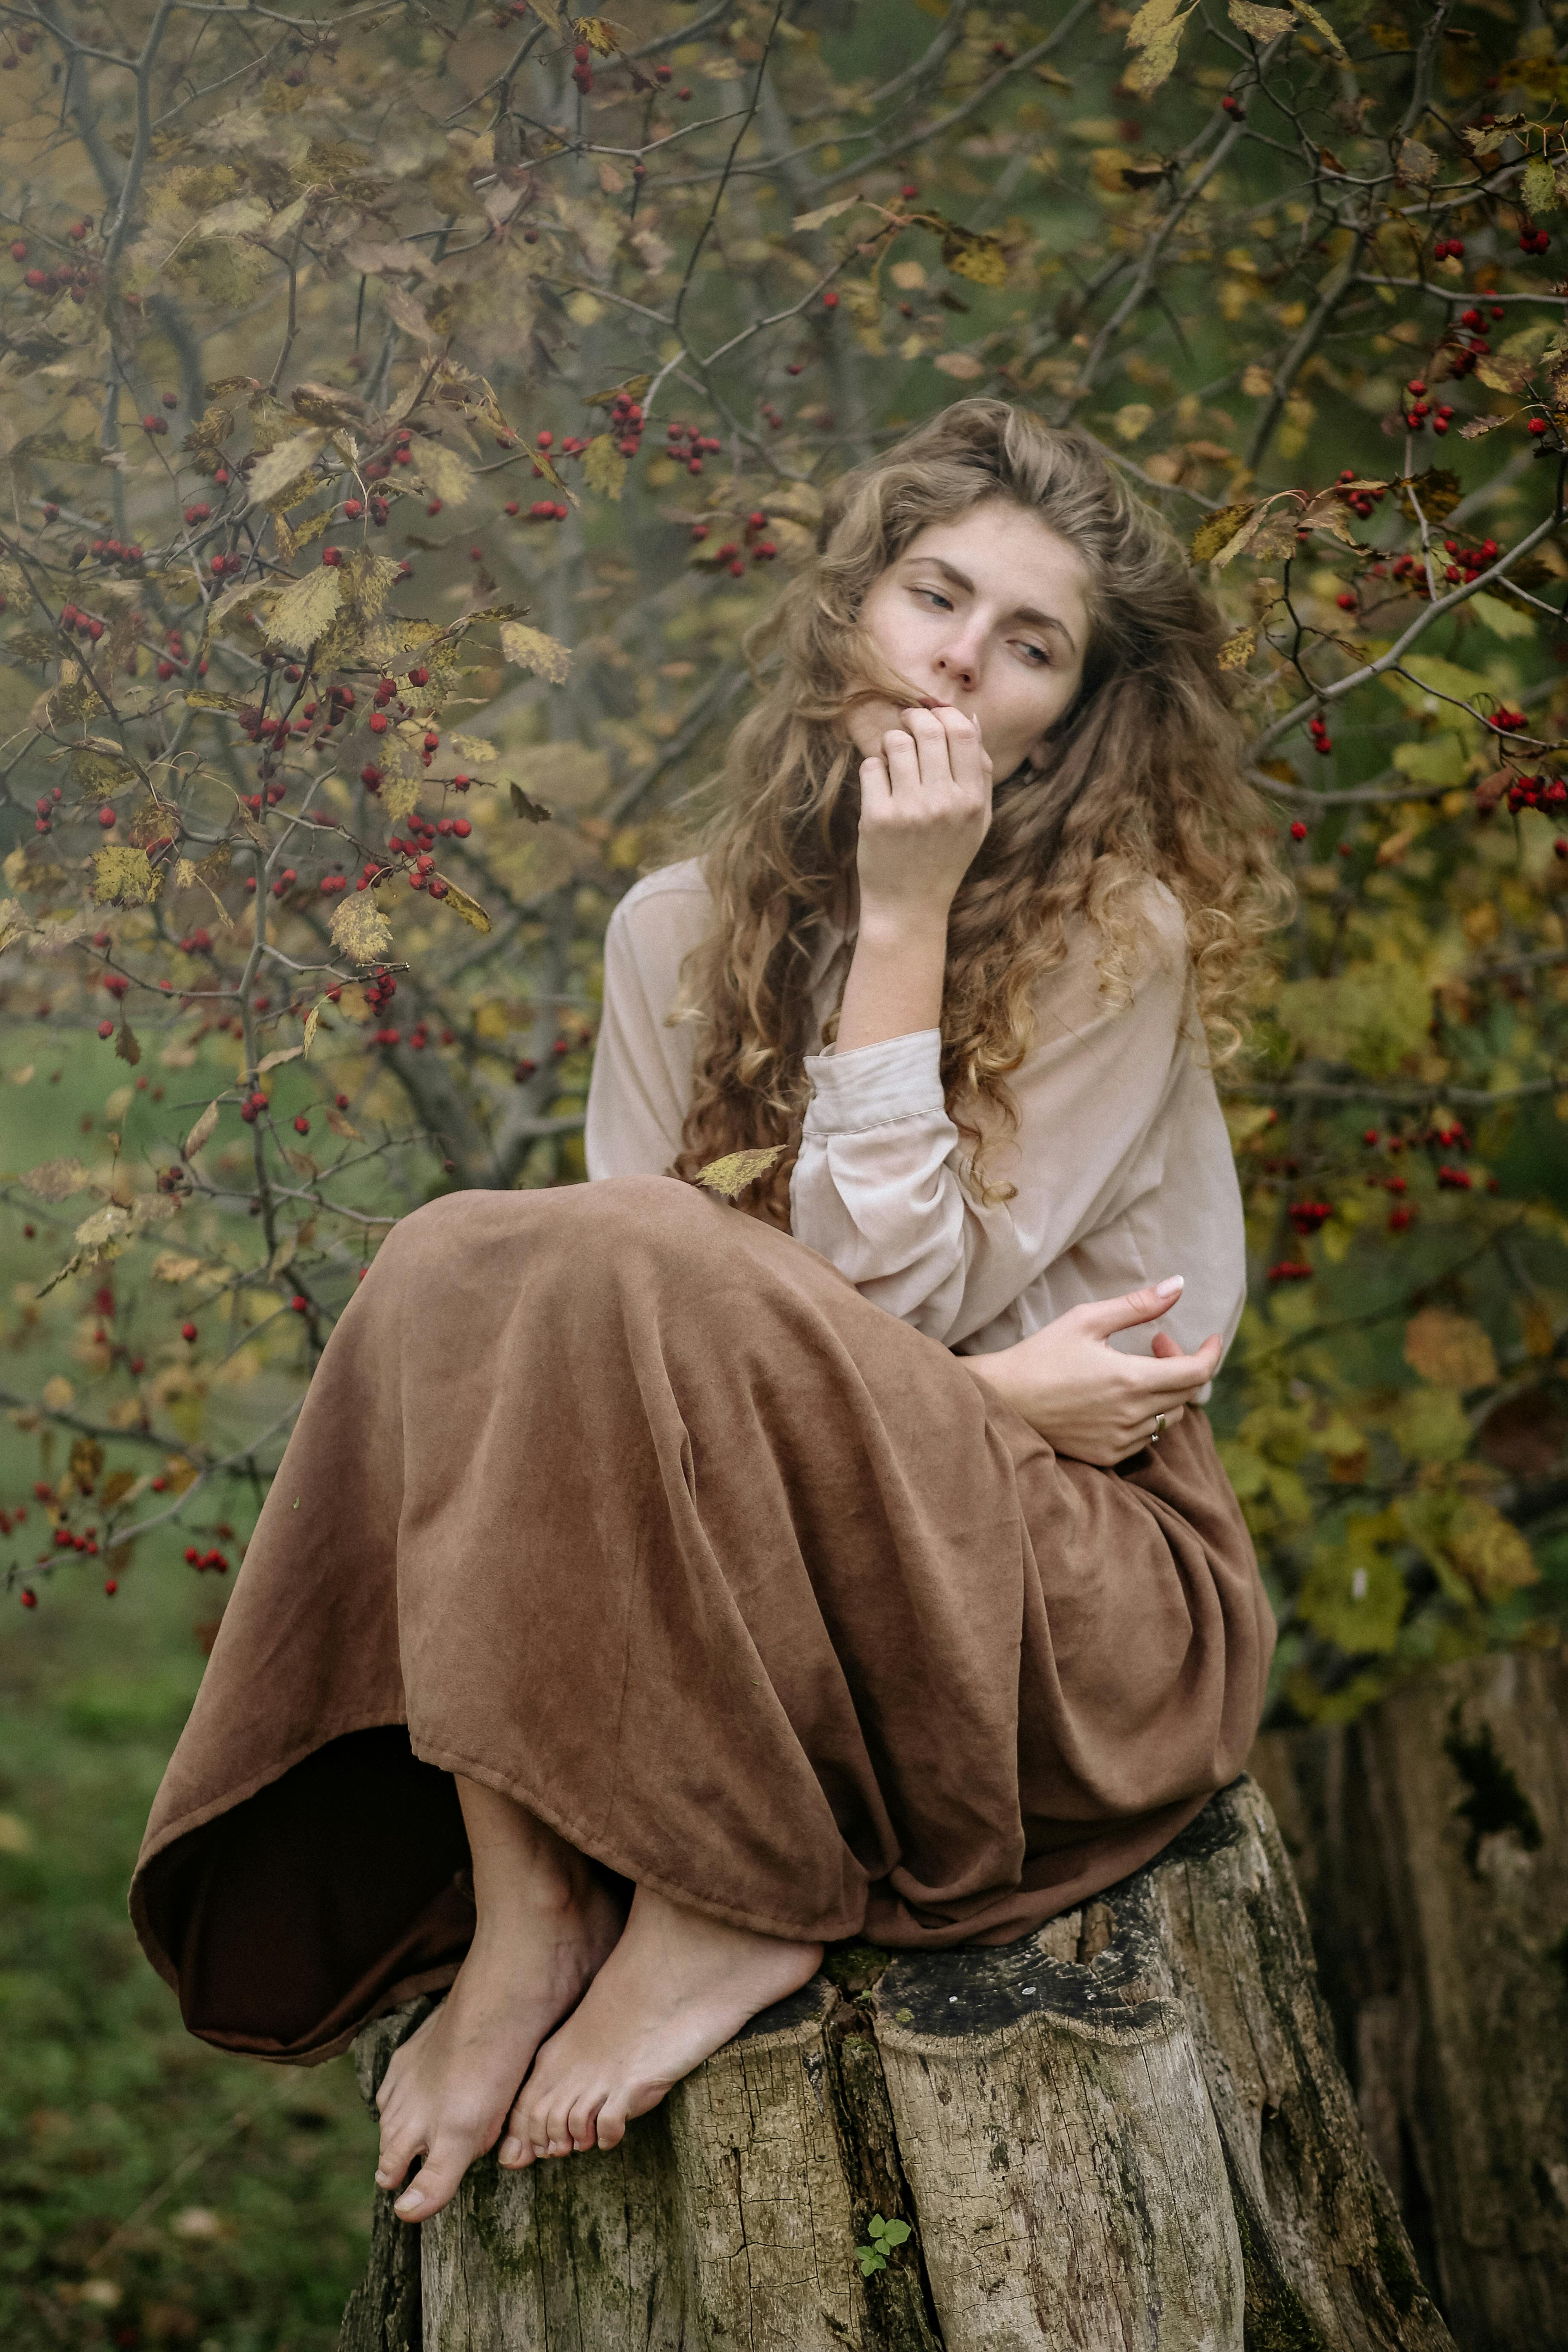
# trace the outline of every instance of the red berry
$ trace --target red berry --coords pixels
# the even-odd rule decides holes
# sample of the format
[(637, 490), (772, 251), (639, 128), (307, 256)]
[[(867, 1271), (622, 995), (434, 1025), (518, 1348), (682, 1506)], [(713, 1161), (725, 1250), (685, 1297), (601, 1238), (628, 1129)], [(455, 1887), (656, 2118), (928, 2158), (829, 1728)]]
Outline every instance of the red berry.
[(296, 1313), (302, 1315), (308, 1313), (310, 1302), (304, 1295), (294, 1294), (290, 1301), (291, 1309)]
[(310, 1124), (308, 1117), (302, 1113), (296, 1116), (293, 1123), (295, 1131), (302, 1135), (308, 1134), (310, 1130)]
[(1543, 436), (1549, 430), (1548, 421), (1543, 418), (1534, 417), (1530, 420), (1527, 428), (1530, 435), (1536, 437)]
[(1305, 823), (1299, 819), (1292, 822), (1289, 829), (1291, 838), (1295, 841), (1300, 842), (1307, 837), (1308, 828)]
[(112, 808), (105, 807), (100, 811), (99, 819), (100, 826), (106, 830), (112, 828), (117, 822), (116, 814)]
[(198, 1336), (197, 1325), (191, 1321), (185, 1321), (181, 1328), (181, 1336), (188, 1343), (195, 1342)]
[(824, 308), (831, 310), (839, 306), (840, 296), (836, 289), (829, 289), (824, 295), (823, 299)]

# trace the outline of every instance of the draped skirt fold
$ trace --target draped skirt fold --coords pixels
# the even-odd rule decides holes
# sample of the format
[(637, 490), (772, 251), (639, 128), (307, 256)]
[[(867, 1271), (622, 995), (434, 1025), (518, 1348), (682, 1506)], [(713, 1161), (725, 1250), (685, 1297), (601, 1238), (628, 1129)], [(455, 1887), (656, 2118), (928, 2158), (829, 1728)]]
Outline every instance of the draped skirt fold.
[(196, 1702), (157, 1795), (130, 1894), (135, 1928), (195, 2033), (220, 2046), (303, 2063), (333, 2055), (372, 2015), (455, 1976), (475, 1924), (468, 1852), (452, 1775), (465, 1775), (527, 1806), (607, 1872), (749, 1930), (816, 1941), (860, 1935), (899, 1948), (1011, 1941), (1141, 1866), (1241, 1769), (1260, 1717), (1275, 1629), (1246, 1527), (1200, 1409), (1114, 1473), (1061, 1457), (1010, 1408), (986, 1396), (947, 1349), (878, 1307), (808, 1246), (674, 1179), (632, 1175), (556, 1191), (451, 1194), (395, 1227), (328, 1341), (238, 1575)]

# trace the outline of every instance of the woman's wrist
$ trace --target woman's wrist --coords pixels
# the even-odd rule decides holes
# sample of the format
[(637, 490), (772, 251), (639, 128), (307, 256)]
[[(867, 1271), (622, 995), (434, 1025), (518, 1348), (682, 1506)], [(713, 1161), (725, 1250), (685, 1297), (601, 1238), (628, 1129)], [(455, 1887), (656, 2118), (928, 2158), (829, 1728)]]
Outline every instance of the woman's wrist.
[(1016, 1348), (1010, 1347), (1004, 1349), (955, 1357), (981, 1390), (1018, 1411), (1010, 1360), (1016, 1355)]
[(841, 1054), (941, 1025), (947, 947), (947, 910), (903, 914), (862, 907), (856, 945), (841, 1003), (835, 1051)]

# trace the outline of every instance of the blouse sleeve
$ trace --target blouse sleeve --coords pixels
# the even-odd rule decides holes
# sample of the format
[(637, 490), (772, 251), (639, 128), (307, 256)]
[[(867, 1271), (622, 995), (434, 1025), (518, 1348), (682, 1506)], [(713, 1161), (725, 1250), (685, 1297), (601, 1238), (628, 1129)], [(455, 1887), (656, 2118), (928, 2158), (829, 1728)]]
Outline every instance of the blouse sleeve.
[(1161, 1112), (1179, 1076), (1188, 970), (1180, 908), (1169, 892), (1151, 909), (1156, 934), (1129, 1006), (1118, 1010), (1099, 996), (1095, 936), (1083, 925), (1066, 962), (1046, 976), (1037, 994), (1037, 1035), (1023, 1066), (1007, 1078), (1021, 1120), (1010, 1142), (991, 1126), (984, 1174), (1017, 1186), (1014, 1199), (984, 1209), (961, 1182), (957, 1168), (971, 1151), (945, 1111), (940, 1072), (941, 1030), (932, 1028), (849, 1051), (805, 1057), (812, 1089), (791, 1190), (792, 1230), (879, 1306), (952, 1348), (993, 1322), (1054, 1262), (1159, 1180)]
[(681, 960), (706, 921), (710, 898), (704, 885), (683, 887), (656, 877), (661, 887), (645, 895), (637, 886), (613, 910), (605, 939), (603, 1001), (585, 1113), (584, 1154), (589, 1181), (622, 1174), (663, 1174), (677, 1155), (693, 1076), (694, 1041), (690, 1024), (665, 1027), (662, 1014), (676, 994)]

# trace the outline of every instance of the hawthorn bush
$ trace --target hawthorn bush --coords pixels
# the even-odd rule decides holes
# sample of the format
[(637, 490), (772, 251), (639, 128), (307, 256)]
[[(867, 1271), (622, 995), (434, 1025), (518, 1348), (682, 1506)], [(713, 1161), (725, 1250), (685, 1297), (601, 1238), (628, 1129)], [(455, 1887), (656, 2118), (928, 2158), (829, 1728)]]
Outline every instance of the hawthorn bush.
[(316, 17), (201, 0), (0, 4), (0, 199), (11, 264), (0, 298), (0, 532), (7, 1202), (5, 1591), (34, 1609), (65, 1570), (120, 1588), (135, 1560), (227, 1572), (323, 1340), (389, 1223), (444, 1187), (577, 1181), (605, 918), (637, 870), (677, 853), (749, 681), (741, 639), (810, 545), (826, 481), (963, 390), (994, 390), (1087, 427), (1185, 536), (1231, 618), (1228, 666), (1300, 894), (1251, 1041), (1219, 1074), (1247, 1198), (1253, 1296), (1213, 1408), (1282, 1614), (1277, 1712), (1342, 1716), (1421, 1662), (1503, 1642), (1559, 1640), (1568, 1567), (1563, 1353), (1568, 1325), (1568, 996), (1564, 486), (1568, 457), (1566, 9), (1384, 1), (986, 9), (931, 0), (642, 0), (622, 18), (570, 17), (556, 0), (370, 0)]

